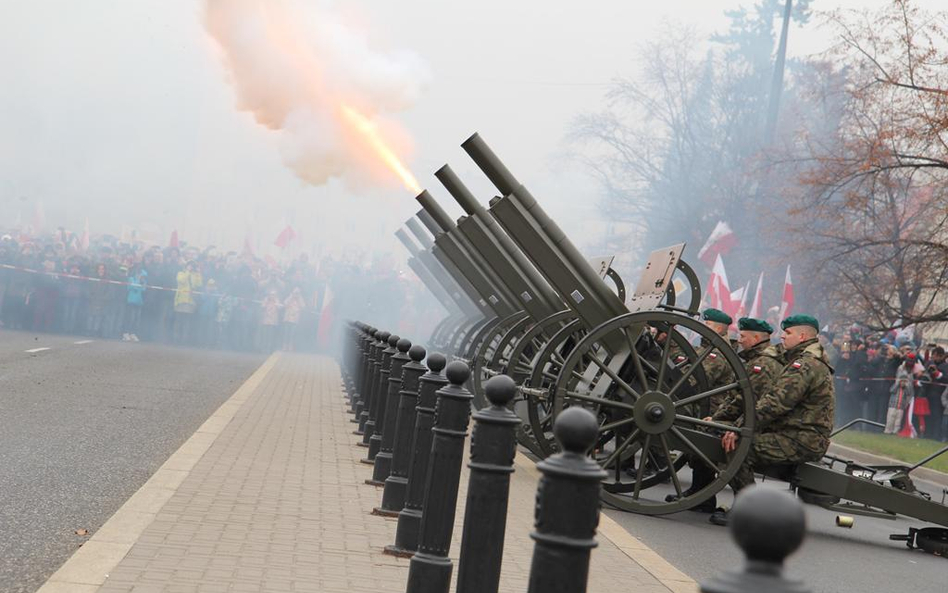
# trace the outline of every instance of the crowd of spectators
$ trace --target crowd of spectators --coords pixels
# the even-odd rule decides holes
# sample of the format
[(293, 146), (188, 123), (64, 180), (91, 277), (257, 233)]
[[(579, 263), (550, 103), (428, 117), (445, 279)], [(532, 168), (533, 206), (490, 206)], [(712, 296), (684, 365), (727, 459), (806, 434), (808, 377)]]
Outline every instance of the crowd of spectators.
[(892, 331), (882, 335), (868, 334), (856, 326), (837, 332), (824, 332), (820, 337), (836, 371), (837, 425), (840, 426), (856, 418), (864, 418), (885, 425), (884, 433), (916, 436), (942, 441), (948, 440), (948, 417), (944, 414), (948, 404), (948, 366), (945, 349), (933, 343), (918, 344), (913, 333)]

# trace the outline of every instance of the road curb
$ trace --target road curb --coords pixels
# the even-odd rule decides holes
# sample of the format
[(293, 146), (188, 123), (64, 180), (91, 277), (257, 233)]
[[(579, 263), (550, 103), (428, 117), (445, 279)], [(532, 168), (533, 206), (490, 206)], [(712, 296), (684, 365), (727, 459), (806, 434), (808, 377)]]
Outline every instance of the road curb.
[[(649, 573), (665, 587), (674, 593), (697, 593), (698, 587), (696, 582), (678, 569), (641, 541), (633, 536), (625, 529), (604, 513), (600, 513), (600, 522), (598, 528), (599, 535), (609, 541), (631, 560), (641, 566), (645, 571)], [(515, 460), (515, 465), (522, 471), (538, 481), (541, 476), (534, 463), (529, 457), (518, 451)]]
[[(908, 462), (867, 452), (850, 447), (832, 443), (828, 452), (832, 454), (851, 458), (855, 462), (877, 465), (892, 465), (909, 466), (913, 464)], [(943, 487), (948, 487), (948, 474), (924, 467), (920, 467), (912, 471), (913, 476)]]
[(123, 506), (38, 589), (36, 593), (94, 593), (106, 580), (109, 574), (120, 562), (205, 453), (277, 362), (280, 353), (274, 353), (239, 387), (155, 473)]

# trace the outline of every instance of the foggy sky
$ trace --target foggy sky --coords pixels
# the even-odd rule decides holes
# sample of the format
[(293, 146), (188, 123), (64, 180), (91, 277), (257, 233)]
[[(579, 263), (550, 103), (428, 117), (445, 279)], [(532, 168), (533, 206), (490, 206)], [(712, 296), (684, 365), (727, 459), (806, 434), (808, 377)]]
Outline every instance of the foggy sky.
[[(93, 233), (120, 233), (122, 225), (154, 230), (162, 244), (175, 227), (185, 240), (237, 248), (247, 227), (256, 228), (262, 243), (269, 243), (287, 220), (295, 223), (307, 250), (323, 242), (331, 252), (347, 245), (368, 244), (374, 249), (402, 251), (391, 233), (417, 209), (412, 194), (398, 187), (350, 187), (334, 181), (321, 187), (306, 186), (282, 163), (274, 134), (255, 124), (251, 116), (235, 109), (235, 96), (204, 27), (203, 2), (195, 0), (0, 0), (0, 227), (8, 227), (19, 214), (27, 223), (41, 200), (48, 225), (79, 227), (87, 216)], [(664, 18), (694, 24), (705, 34), (726, 29), (724, 10), (740, 5), (733, 1), (548, 3), (540, 0), (459, 2), (347, 0), (334, 7), (363, 24), (380, 47), (415, 51), (429, 64), (433, 81), (419, 102), (398, 119), (413, 137), (415, 152), (407, 165), (453, 215), (461, 213), (430, 173), (448, 161), (484, 201), (494, 192), (458, 145), (478, 130), (579, 245), (596, 228), (597, 185), (558, 158), (570, 120), (579, 113), (598, 110), (609, 81), (634, 74), (637, 44), (653, 36)], [(812, 21), (807, 30), (791, 29), (790, 54), (807, 55), (825, 47), (827, 38)], [(885, 0), (816, 1), (812, 8), (877, 7)], [(937, 10), (936, 0), (919, 3)]]

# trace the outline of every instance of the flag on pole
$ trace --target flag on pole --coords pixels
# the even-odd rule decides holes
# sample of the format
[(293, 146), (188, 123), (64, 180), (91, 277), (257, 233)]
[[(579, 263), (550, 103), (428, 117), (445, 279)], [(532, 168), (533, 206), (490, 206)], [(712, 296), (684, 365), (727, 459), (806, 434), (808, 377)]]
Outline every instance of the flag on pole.
[(731, 298), (731, 294), (722, 258), (719, 254), (715, 259), (710, 280), (708, 286), (708, 300), (712, 308), (723, 310), (730, 308)]
[(175, 248), (179, 248), (179, 242), (178, 233), (177, 229), (172, 231), (169, 241), (169, 247)]
[(790, 315), (793, 311), (794, 299), (794, 295), (793, 286), (791, 278), (790, 265), (788, 264), (786, 273), (782, 299), (779, 316), (781, 321)]
[(752, 318), (759, 318), (762, 311), (762, 281), (765, 274), (761, 271), (759, 278), (755, 294), (748, 316)]
[(723, 255), (727, 255), (737, 242), (736, 236), (727, 223), (723, 221), (719, 221), (713, 230), (707, 241), (698, 253), (698, 258), (708, 266), (712, 266), (715, 262), (717, 257)]
[(917, 438), (917, 433), (915, 429), (913, 421), (915, 402), (916, 397), (913, 397), (910, 402), (908, 409), (905, 414), (904, 419), (904, 423), (902, 429), (898, 432), (898, 436), (906, 438)]
[(282, 249), (285, 249), (289, 243), (295, 239), (297, 235), (291, 225), (287, 225), (279, 234), (275, 239), (274, 244)]
[(89, 225), (88, 218), (85, 218), (83, 230), (82, 234), (79, 240), (79, 247), (84, 253), (88, 250), (90, 242)]

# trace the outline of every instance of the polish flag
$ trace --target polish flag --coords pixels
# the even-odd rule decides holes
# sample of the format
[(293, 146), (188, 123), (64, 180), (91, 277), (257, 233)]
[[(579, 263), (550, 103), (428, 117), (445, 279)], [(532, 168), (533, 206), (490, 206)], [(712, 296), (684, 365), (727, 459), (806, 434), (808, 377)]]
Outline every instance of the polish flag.
[(913, 421), (915, 398), (914, 396), (911, 401), (908, 409), (904, 415), (904, 423), (902, 429), (898, 432), (898, 436), (905, 438), (917, 438), (918, 435), (915, 429)]
[(792, 312), (794, 303), (794, 294), (790, 270), (790, 265), (788, 265), (786, 273), (782, 299), (780, 310), (780, 319), (782, 320), (789, 316)]
[(731, 301), (730, 305), (731, 309), (724, 311), (733, 317), (735, 324), (739, 318), (744, 316), (746, 309), (746, 301), (749, 290), (750, 282), (745, 286), (731, 293), (730, 297)]
[(731, 295), (725, 270), (722, 258), (719, 254), (715, 259), (708, 285), (708, 300), (712, 308), (723, 310), (727, 307), (730, 307)]
[(179, 241), (178, 232), (176, 229), (172, 231), (169, 241), (169, 247), (174, 248), (179, 248)]
[(273, 243), (282, 249), (286, 248), (289, 243), (295, 239), (297, 235), (294, 229), (288, 224), (279, 234)]
[(759, 277), (754, 299), (747, 317), (758, 318), (761, 313), (762, 301), (762, 282), (764, 275), (762, 271)]
[(717, 257), (723, 255), (727, 255), (737, 242), (736, 236), (726, 222), (719, 221), (713, 230), (707, 241), (698, 253), (698, 258), (707, 265), (710, 266), (715, 263)]

